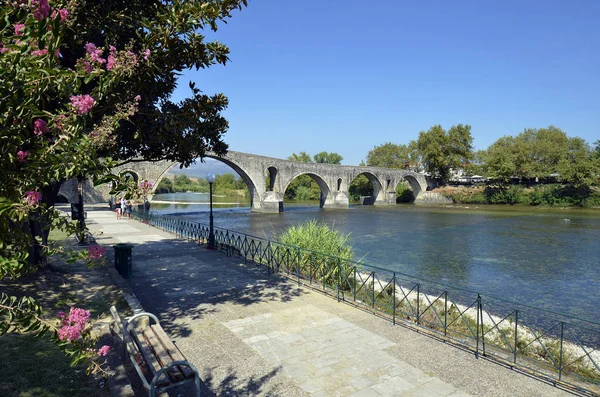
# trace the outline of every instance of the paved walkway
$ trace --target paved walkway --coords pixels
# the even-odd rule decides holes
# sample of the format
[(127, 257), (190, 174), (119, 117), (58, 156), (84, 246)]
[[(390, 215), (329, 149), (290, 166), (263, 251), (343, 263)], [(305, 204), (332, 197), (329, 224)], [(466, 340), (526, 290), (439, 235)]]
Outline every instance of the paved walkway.
[(312, 396), (498, 396), (562, 396), (568, 393), (484, 359), (476, 359), (474, 355), (402, 327), (308, 289), (300, 287), (286, 279), (268, 274), (264, 269), (251, 264), (247, 265), (216, 251), (210, 251), (133, 220), (116, 220), (114, 213), (106, 211), (88, 212), (88, 224), (91, 229), (103, 233), (96, 238), (100, 244), (109, 245), (124, 242), (133, 243), (133, 275), (128, 280), (129, 285), (146, 310), (157, 314), (168, 333), (187, 357), (199, 370), (207, 392), (219, 395)]

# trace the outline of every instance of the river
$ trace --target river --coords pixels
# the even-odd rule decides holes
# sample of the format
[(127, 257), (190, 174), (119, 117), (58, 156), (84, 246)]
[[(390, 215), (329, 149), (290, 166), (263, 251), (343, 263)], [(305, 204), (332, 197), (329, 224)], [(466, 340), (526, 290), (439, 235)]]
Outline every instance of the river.
[[(428, 206), (411, 204), (388, 206), (366, 206), (354, 205), (347, 209), (320, 209), (316, 203), (285, 203), (285, 212), (280, 214), (259, 214), (249, 212), (249, 203), (237, 197), (215, 197), (214, 214), (215, 226), (239, 231), (258, 236), (271, 238), (291, 225), (311, 219), (321, 220), (343, 233), (351, 233), (350, 239), (356, 253), (356, 258), (366, 263), (417, 277), (594, 321), (600, 322), (600, 296), (599, 292), (600, 272), (600, 210), (589, 210), (481, 205), (449, 206)], [(176, 213), (202, 223), (208, 223), (207, 195), (192, 193), (157, 195), (152, 200), (203, 203), (199, 204), (153, 204), (151, 210), (164, 213)]]

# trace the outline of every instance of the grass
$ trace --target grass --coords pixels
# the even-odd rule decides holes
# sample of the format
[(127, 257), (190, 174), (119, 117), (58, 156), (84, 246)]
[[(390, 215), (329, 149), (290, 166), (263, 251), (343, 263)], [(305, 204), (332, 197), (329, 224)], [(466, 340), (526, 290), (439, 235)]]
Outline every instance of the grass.
[(83, 368), (70, 368), (70, 360), (60, 351), (58, 347), (48, 340), (43, 338), (35, 338), (30, 335), (8, 334), (0, 337), (0, 374), (0, 395), (4, 397), (62, 397), (66, 396), (77, 397), (107, 397), (111, 395), (108, 388), (99, 388), (97, 380), (86, 375)]

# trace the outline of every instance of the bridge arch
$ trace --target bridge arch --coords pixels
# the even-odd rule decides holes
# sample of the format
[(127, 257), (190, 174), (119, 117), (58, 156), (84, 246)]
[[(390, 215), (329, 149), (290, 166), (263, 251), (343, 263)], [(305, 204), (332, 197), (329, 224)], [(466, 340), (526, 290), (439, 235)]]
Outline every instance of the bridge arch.
[[(233, 169), (247, 185), (250, 193), (250, 204), (252, 208), (255, 202), (260, 200), (258, 193), (257, 185), (251, 176), (240, 166), (233, 161), (225, 158), (211, 155), (208, 155), (205, 157), (214, 159), (224, 163)], [(153, 183), (153, 192), (160, 182), (167, 174), (172, 167), (181, 163), (177, 162), (170, 162), (162, 171)]]
[(368, 179), (371, 185), (372, 191), (372, 195), (371, 199), (365, 202), (365, 204), (373, 204), (381, 202), (383, 199), (382, 194), (384, 191), (384, 186), (382, 182), (378, 176), (374, 173), (370, 171), (364, 170), (360, 170), (355, 173), (350, 181), (350, 185), (357, 178), (362, 175)]
[(333, 200), (332, 195), (332, 190), (329, 185), (326, 181), (325, 178), (317, 173), (310, 171), (302, 171), (295, 174), (289, 178), (283, 186), (283, 193), (285, 193), (287, 189), (293, 180), (303, 175), (306, 175), (310, 177), (316, 182), (320, 189), (319, 207), (323, 208), (327, 202)]

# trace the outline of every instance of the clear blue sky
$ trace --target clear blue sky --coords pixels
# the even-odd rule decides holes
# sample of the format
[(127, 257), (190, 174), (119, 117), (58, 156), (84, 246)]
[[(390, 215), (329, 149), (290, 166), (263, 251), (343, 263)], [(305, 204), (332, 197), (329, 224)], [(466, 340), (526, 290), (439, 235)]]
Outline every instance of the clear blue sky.
[(206, 70), (186, 72), (173, 98), (177, 100), (188, 95), (187, 81), (191, 79), (207, 94), (223, 92), (230, 98), (230, 107), (224, 114), (231, 124), (225, 139), (231, 150), (282, 158), (294, 152), (306, 151), (312, 155), (320, 151), (337, 152), (344, 157), (343, 164), (357, 165), (373, 147), (388, 142), (407, 143), (434, 124), (440, 124), (446, 129), (457, 123), (471, 124), (476, 149), (485, 149), (502, 135), (515, 135), (527, 128), (541, 128), (552, 124), (591, 143), (600, 138), (600, 0), (450, 1), (446, 0), (406, 1), (305, 0), (301, 1), (271, 0), (250, 0), (249, 7), (235, 14), (213, 37), (230, 46), (231, 62), (225, 67), (218, 65)]

